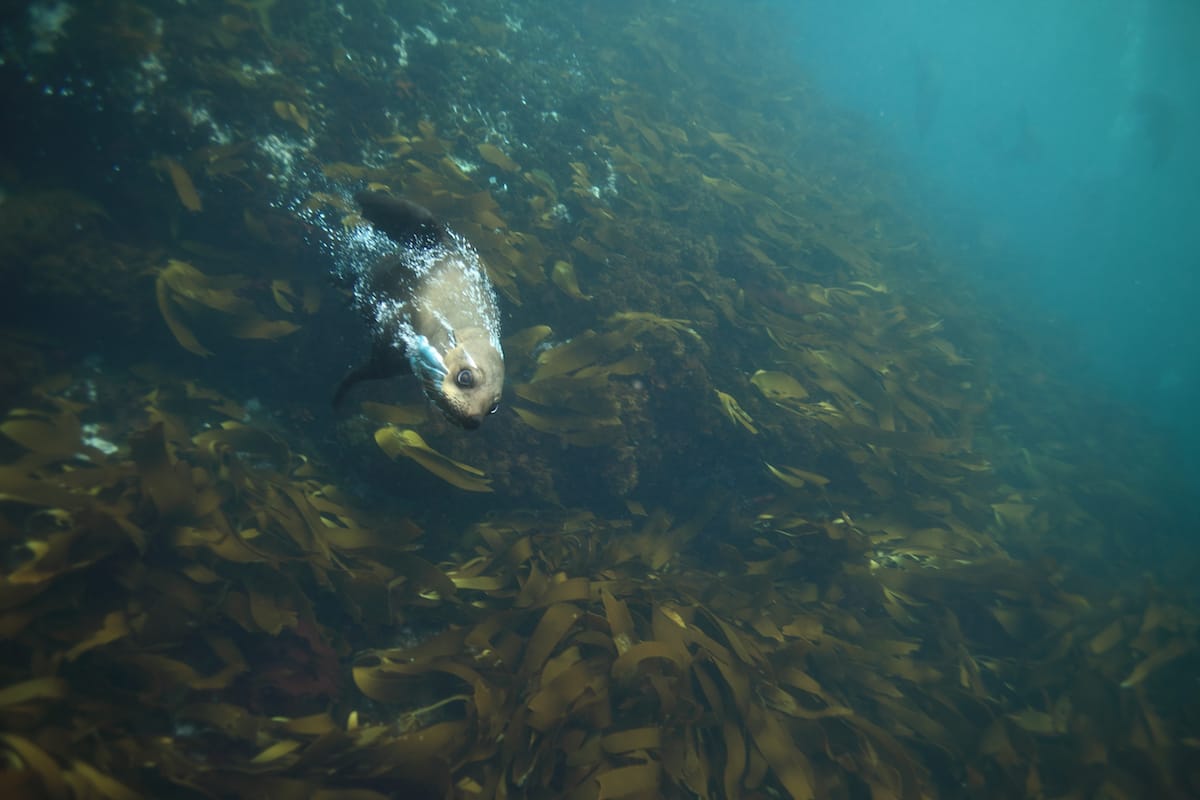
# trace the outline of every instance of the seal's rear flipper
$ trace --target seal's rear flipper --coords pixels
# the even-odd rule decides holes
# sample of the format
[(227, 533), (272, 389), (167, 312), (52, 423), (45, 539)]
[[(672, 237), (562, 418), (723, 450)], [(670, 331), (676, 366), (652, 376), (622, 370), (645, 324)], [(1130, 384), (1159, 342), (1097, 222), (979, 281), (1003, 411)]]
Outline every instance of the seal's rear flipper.
[(432, 247), (443, 238), (443, 228), (427, 209), (410, 201), (380, 192), (368, 191), (357, 194), (356, 199), (362, 210), (362, 214), (372, 225), (398, 244)]
[(377, 345), (373, 347), (371, 359), (366, 363), (349, 371), (339, 384), (334, 394), (333, 405), (335, 409), (339, 408), (345, 396), (353, 385), (365, 380), (385, 379), (410, 372), (411, 368), (403, 353), (396, 348)]

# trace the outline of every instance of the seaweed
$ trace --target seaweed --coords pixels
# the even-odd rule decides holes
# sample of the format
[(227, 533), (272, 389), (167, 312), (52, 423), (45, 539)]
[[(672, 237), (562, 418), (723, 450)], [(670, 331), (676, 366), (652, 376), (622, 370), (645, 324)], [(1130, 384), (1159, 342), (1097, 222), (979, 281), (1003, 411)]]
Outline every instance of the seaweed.
[[(85, 162), (63, 162), (38, 182), (14, 169), (1, 221), (9, 301), (76, 311), (82, 303), (157, 365), (183, 355), (184, 378), (145, 364), (129, 374), (75, 365), (63, 376), (46, 340), (6, 333), (0, 437), (0, 631), (0, 740), (9, 791), (30, 796), (845, 797), (1185, 796), (1196, 792), (1197, 715), (1177, 694), (1197, 668), (1198, 615), (1176, 585), (1143, 575), (1174, 525), (1160, 444), (1149, 435), (1087, 430), (1097, 406), (985, 310), (902, 207), (900, 181), (860, 130), (800, 84), (766, 17), (708, 3), (685, 15), (620, 5), (577, 9), (535, 2), (536, 26), (484, 1), (460, 9), (302, 4), (286, 15), (268, 1), (211, 8), (123, 4), (80, 56), (119, 53), (96, 97), (122, 113), (127, 189), (92, 182)], [(335, 318), (311, 262), (362, 226), (348, 193), (358, 186), (404, 190), (477, 245), (514, 323), (504, 342), (511, 381), (501, 424), (468, 438), (387, 387), (328, 430), (308, 395), (292, 411), (256, 412), (247, 399), (287, 366), (336, 373)], [(164, 66), (166, 91), (111, 77), (152, 54)], [(47, 325), (52, 340), (94, 346), (92, 330)], [(23, 52), (12, 60), (44, 74), (60, 62)], [(262, 340), (255, 348), (221, 347), (229, 338)]]

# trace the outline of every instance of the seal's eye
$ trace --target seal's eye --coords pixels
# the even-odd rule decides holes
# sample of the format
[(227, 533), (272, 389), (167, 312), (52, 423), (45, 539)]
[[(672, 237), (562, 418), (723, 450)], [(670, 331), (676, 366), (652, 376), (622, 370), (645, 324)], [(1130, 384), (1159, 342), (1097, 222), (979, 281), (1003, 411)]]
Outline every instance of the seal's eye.
[(468, 389), (474, 386), (475, 382), (475, 377), (470, 369), (461, 369), (455, 377), (456, 384), (461, 388)]
[(500, 404), (496, 403), (489, 409), (488, 414), (496, 414), (499, 409), (499, 405)]

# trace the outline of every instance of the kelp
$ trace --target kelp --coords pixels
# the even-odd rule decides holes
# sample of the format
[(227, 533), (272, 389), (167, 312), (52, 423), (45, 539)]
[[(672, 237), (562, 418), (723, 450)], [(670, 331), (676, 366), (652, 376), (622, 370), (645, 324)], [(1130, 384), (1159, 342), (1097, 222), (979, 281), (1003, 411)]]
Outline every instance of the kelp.
[(782, 407), (792, 410), (798, 410), (802, 407), (802, 403), (808, 396), (808, 392), (801, 383), (787, 373), (777, 371), (759, 370), (751, 377), (750, 382), (763, 393), (764, 397)]
[[(365, 403), (366, 459), (410, 459), (450, 487), (419, 500), (429, 519), (372, 519), (356, 506), (378, 483), (353, 475), (355, 493), (341, 492), (295, 430), (263, 430), (239, 403), (142, 367), (126, 408), (103, 407), (77, 382), (18, 383), (0, 426), (0, 532), (8, 553), (0, 583), (0, 741), (10, 793), (53, 796), (518, 797), (1127, 797), (1195, 794), (1196, 719), (1178, 694), (1197, 666), (1198, 617), (1183, 600), (1139, 574), (1127, 530), (1168, 529), (1154, 497), (1132, 488), (1154, 448), (1081, 427), (1094, 417), (1047, 364), (993, 333), (979, 303), (936, 271), (934, 248), (895, 211), (889, 175), (850, 125), (825, 113), (790, 69), (786, 88), (745, 64), (775, 39), (750, 15), (706, 5), (701, 15), (646, 15), (615, 26), (601, 13), (542, 4), (537, 27), (474, 6), (441, 21), (443, 40), (398, 72), (351, 17), (306, 5), (284, 18), (267, 3), (241, 3), (208, 25), (168, 20), (159, 38), (187, 37), (170, 63), (175, 86), (232, 86), (250, 115), (201, 92), (245, 139), (150, 162), (189, 214), (170, 213), (158, 248), (109, 247), (110, 209), (78, 193), (12, 194), (5, 204), (6, 255), (30, 269), (13, 282), (60, 298), (96, 295), (110, 310), (146, 308), (152, 275), (161, 316), (181, 347), (206, 355), (215, 335), (279, 337), (317, 310), (321, 293), (291, 274), (209, 276), (164, 251), (215, 262), (197, 180), (225, 182), (221, 204), (280, 263), (304, 262), (294, 247), (319, 231), (281, 229), (260, 201), (285, 178), (256, 145), (268, 135), (306, 133), (295, 155), (309, 166), (299, 210), (362, 225), (343, 190), (351, 185), (402, 188), (478, 246), (515, 323), (504, 343), (511, 382), (485, 449), (436, 435), (427, 408)], [(492, 510), (466, 526), (445, 510), (459, 489), (493, 494)], [(563, 41), (580, 50), (579, 69), (544, 72)], [(559, 125), (554, 101), (577, 96), (578, 128)], [(1075, 564), (1087, 557), (1104, 582), (1091, 585)], [(571, 480), (590, 489), (562, 502), (556, 490)], [(362, 115), (362, 97), (379, 97), (387, 113)], [(603, 86), (587, 69), (588, 57), (604, 59)], [(589, 37), (558, 36), (578, 16)], [(60, 246), (81, 226), (87, 246)], [(527, 104), (510, 87), (537, 87)], [(402, 480), (384, 491), (411, 498)]]
[[(374, 528), (277, 435), (233, 419), (241, 409), (210, 389), (168, 381), (146, 393), (144, 419), (112, 456), (82, 443), (84, 404), (53, 396), (10, 412), (0, 427), (18, 455), (1, 473), (0, 528), (19, 562), (0, 582), (0, 626), (29, 663), (5, 662), (0, 712), (8, 731), (0, 739), (13, 772), (34, 791), (133, 797), (148, 785), (230, 794), (290, 792), (293, 782), (365, 798), (386, 781), (448, 796), (624, 796), (634, 792), (721, 798), (760, 792), (804, 799), (836, 786), (867, 785), (879, 797), (916, 798), (940, 793), (931, 762), (956, 770), (956, 779), (1008, 793), (1072, 768), (1077, 753), (1112, 781), (1155, 753), (1154, 780), (1170, 786), (1187, 756), (1150, 693), (1164, 675), (1193, 662), (1200, 617), (1164, 602), (1095, 604), (1061, 589), (1040, 567), (1013, 562), (959, 522), (938, 528), (933, 512), (828, 518), (787, 493), (743, 527), (718, 495), (685, 516), (631, 502), (632, 518), (605, 519), (585, 510), (490, 515), (467, 532), (463, 547), (436, 564), (412, 552), (416, 527)], [(446, 623), (421, 643), (379, 648), (385, 626), (431, 614)], [(108, 745), (100, 748), (50, 734), (60, 719), (104, 720)], [(768, 464), (787, 489), (833, 491), (839, 482), (798, 466)], [(479, 474), (431, 452), (418, 437), (385, 427), (382, 436), (461, 478)], [(699, 558), (697, 548), (715, 529), (722, 559)], [(686, 325), (637, 318), (644, 329), (679, 335)], [(574, 369), (545, 380), (575, 381), (591, 363), (570, 359)], [(85, 593), (97, 600), (67, 616), (56, 612)], [(142, 763), (169, 765), (148, 784)], [(372, 405), (377, 419), (403, 415)], [(1048, 749), (1046, 738), (1073, 743)]]
[[(703, 341), (687, 320), (668, 319), (648, 312), (622, 312), (605, 319), (606, 332), (587, 330), (572, 339), (541, 350), (536, 359), (536, 366), (530, 381), (512, 387), (520, 402), (514, 406), (515, 413), (525, 425), (539, 432), (554, 435), (567, 444), (591, 447), (618, 442), (624, 423), (621, 417), (625, 389), (612, 380), (643, 374), (653, 369), (653, 361), (642, 347), (642, 342), (649, 339), (679, 346), (685, 335), (697, 341)], [(541, 328), (532, 330), (528, 338), (544, 335)]]
[[(373, 651), (360, 657), (354, 679), (369, 697), (404, 707), (423, 678), (450, 673), (463, 683), (448, 701), (468, 706), (455, 717), (468, 727), (451, 765), (481, 787), (503, 783), (527, 793), (602, 792), (610, 785), (660, 792), (673, 785), (697, 796), (734, 797), (772, 784), (789, 797), (812, 797), (839, 774), (868, 783), (880, 797), (921, 797), (932, 792), (931, 778), (904, 742), (917, 739), (978, 770), (1006, 769), (1005, 753), (986, 743), (980, 752), (957, 736), (982, 710), (1010, 729), (1068, 735), (1071, 709), (1061, 700), (1055, 713), (1017, 706), (1006, 714), (980, 681), (1010, 678), (1013, 665), (969, 657), (957, 625), (950, 646), (924, 653), (916, 632), (923, 626), (943, 627), (943, 610), (920, 601), (925, 569), (897, 568), (906, 579), (874, 601), (903, 604), (891, 621), (857, 621), (826, 600), (795, 601), (809, 593), (786, 578), (790, 546), (782, 545), (775, 558), (727, 565), (721, 582), (694, 562), (675, 563), (706, 519), (677, 527), (660, 512), (639, 533), (611, 523), (572, 534), (590, 540), (565, 550), (553, 523), (541, 529), (498, 517), (480, 527), (478, 536), (485, 544), (462, 578), (448, 572), (459, 588), (498, 613), (412, 650)], [(1072, 600), (1051, 594), (1027, 597), (1020, 613), (1036, 615), (1057, 607), (1071, 615)], [(940, 709), (924, 709), (903, 702), (914, 693), (942, 698)], [(955, 712), (953, 699), (973, 685), (972, 699)], [(867, 538), (848, 521), (846, 534), (867, 548)], [(850, 568), (839, 581), (848, 589), (862, 578)], [(464, 645), (481, 654), (468, 661), (457, 657)], [(525, 645), (506, 632), (529, 630)], [(971, 576), (963, 575), (963, 586), (981, 586)], [(654, 591), (649, 593), (646, 570), (652, 570)], [(740, 582), (742, 576), (759, 575), (755, 584)]]
[(520, 172), (520, 165), (518, 164), (498, 147), (489, 143), (483, 143), (477, 146), (478, 153), (485, 161), (498, 167), (507, 172)]
[(584, 295), (580, 288), (573, 265), (566, 261), (558, 260), (552, 268), (551, 280), (566, 296), (576, 300), (590, 300), (592, 296)]
[(294, 103), (289, 101), (281, 100), (276, 100), (273, 104), (273, 109), (278, 117), (283, 120), (292, 122), (298, 126), (303, 132), (308, 132), (310, 123), (308, 114)]
[(807, 485), (811, 484), (821, 488), (829, 483), (829, 479), (816, 473), (785, 465), (778, 467), (768, 463), (766, 465), (769, 472), (776, 478), (785, 484), (793, 488), (802, 488)]
[(375, 441), (383, 451), (393, 458), (401, 456), (407, 457), (438, 477), (450, 484), (466, 491), (479, 492), (492, 492), (484, 472), (472, 466), (453, 460), (431, 448), (416, 431), (409, 429), (402, 429), (389, 425), (378, 430), (375, 435)]
[[(190, 352), (206, 357), (213, 354), (199, 340), (181, 316), (180, 311), (191, 317), (205, 309), (221, 314), (226, 331), (234, 337), (248, 339), (276, 339), (295, 332), (300, 326), (288, 320), (268, 319), (259, 312), (255, 304), (245, 296), (250, 281), (240, 275), (216, 277), (205, 274), (187, 262), (171, 259), (156, 277), (155, 290), (160, 314), (178, 343)], [(294, 313), (296, 293), (289, 281), (277, 280), (271, 283), (272, 296), (277, 307), (288, 313)], [(319, 295), (314, 287), (306, 287), (300, 309), (310, 314), (319, 310)]]
[(740, 426), (752, 434), (757, 435), (758, 431), (754, 424), (753, 419), (741, 406), (734, 397), (720, 390), (716, 390), (717, 397), (725, 414), (731, 421)]
[[(318, 613), (313, 601), (323, 595), (358, 625), (388, 619), (379, 609), (391, 583), (422, 571), (417, 559), (398, 571), (362, 554), (404, 547), (413, 534), (400, 526), (386, 537), (363, 524), (335, 488), (314, 478), (310, 465), (271, 433), (232, 421), (194, 433), (197, 412), (210, 415), (232, 404), (213, 392), (173, 383), (148, 392), (143, 426), (110, 456), (83, 444), (79, 417), (88, 407), (50, 396), (43, 405), (10, 413), (0, 430), (23, 453), (0, 474), (0, 529), (15, 560), (0, 582), (0, 624), (13, 648), (4, 661), (0, 708), (6, 732), (0, 740), (10, 769), (31, 792), (70, 796), (136, 797), (140, 765), (147, 759), (171, 765), (160, 780), (212, 792), (297, 763), (295, 750), (337, 730), (327, 714), (310, 715), (341, 690), (340, 650), (346, 652), (348, 639)], [(183, 754), (189, 742), (212, 736), (249, 745), (239, 762), (215, 771)], [(106, 719), (105, 750), (80, 749), (55, 732), (77, 714)], [(159, 714), (179, 714), (179, 727), (162, 729)], [(262, 716), (267, 708), (289, 709), (296, 719)], [(39, 677), (13, 682), (14, 669), (34, 669)], [(45, 713), (61, 720), (29, 729)], [(57, 519), (50, 527), (29, 524), (40, 517)], [(77, 604), (72, 615), (60, 614), (64, 603)]]
[(203, 210), (202, 201), (188, 172), (178, 161), (165, 157), (155, 159), (151, 163), (154, 167), (168, 176), (180, 202), (188, 212), (199, 212)]

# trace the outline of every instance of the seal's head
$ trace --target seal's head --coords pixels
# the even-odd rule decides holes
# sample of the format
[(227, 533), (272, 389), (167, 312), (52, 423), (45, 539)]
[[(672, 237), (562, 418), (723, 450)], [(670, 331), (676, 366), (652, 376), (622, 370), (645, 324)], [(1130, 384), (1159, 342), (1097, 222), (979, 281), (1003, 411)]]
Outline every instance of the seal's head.
[(483, 331), (466, 331), (457, 344), (444, 354), (439, 353), (425, 340), (411, 352), (412, 369), (421, 379), (426, 394), (443, 412), (449, 420), (467, 429), (477, 429), (485, 416), (496, 411), (500, 401), (504, 379), (504, 356)]
[(504, 362), (501, 354), (487, 341), (457, 345), (446, 356), (447, 373), (441, 384), (439, 394), (433, 398), (449, 419), (467, 429), (474, 429), (479, 427), (485, 415), (495, 413), (499, 405), (504, 378)]

